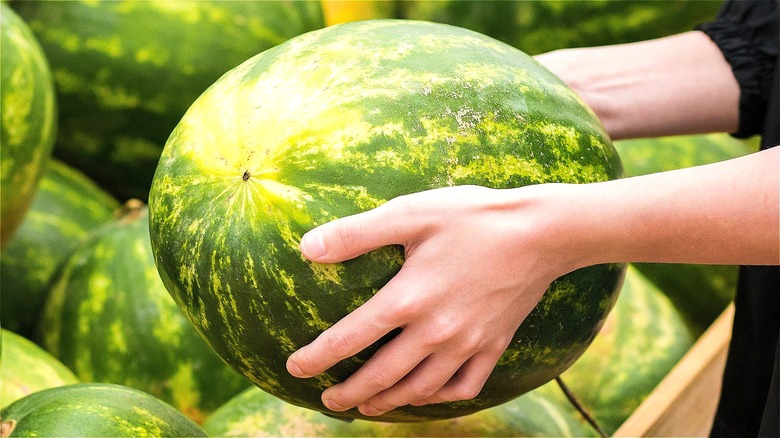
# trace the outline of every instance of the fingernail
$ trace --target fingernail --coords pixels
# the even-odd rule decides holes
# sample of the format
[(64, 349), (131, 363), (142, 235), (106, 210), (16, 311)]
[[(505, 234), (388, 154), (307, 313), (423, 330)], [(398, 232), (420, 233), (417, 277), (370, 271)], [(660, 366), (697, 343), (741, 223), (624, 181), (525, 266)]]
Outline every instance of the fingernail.
[(326, 252), (324, 242), (320, 232), (310, 231), (302, 237), (300, 245), (302, 251), (307, 258), (314, 259), (324, 256)]
[(379, 410), (372, 406), (365, 404), (367, 405), (363, 405), (359, 406), (359, 411), (363, 414), (367, 416), (377, 416), (383, 414)]
[(336, 411), (345, 411), (349, 408), (346, 408), (340, 405), (331, 399), (327, 398), (323, 398), (323, 403), (329, 410)]
[(298, 365), (293, 361), (288, 359), (286, 366), (289, 373), (295, 377), (306, 377), (305, 375)]

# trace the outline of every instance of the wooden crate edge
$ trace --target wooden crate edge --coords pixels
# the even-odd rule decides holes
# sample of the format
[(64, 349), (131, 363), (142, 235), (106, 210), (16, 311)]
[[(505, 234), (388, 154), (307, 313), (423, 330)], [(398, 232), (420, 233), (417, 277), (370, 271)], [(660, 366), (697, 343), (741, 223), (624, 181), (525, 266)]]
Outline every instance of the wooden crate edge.
[(614, 436), (638, 437), (643, 436), (708, 436), (719, 397), (722, 375), (731, 334), (734, 310), (732, 302), (720, 315), (653, 391), (615, 433)]

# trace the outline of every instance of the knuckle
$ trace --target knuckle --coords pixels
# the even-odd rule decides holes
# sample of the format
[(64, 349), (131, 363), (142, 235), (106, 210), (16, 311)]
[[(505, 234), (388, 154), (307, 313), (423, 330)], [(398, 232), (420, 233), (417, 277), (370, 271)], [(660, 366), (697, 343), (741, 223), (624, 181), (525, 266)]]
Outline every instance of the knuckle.
[[(443, 317), (439, 317), (432, 325), (430, 330), (426, 333), (426, 336), (423, 342), (430, 347), (440, 346), (452, 342), (461, 332), (461, 325), (457, 320)], [(459, 348), (463, 348), (460, 345)]]
[(442, 394), (442, 399), (451, 402), (475, 399), (480, 393), (482, 388), (482, 384), (477, 384), (465, 382), (461, 382), (449, 388), (446, 392), (446, 394)]
[(396, 380), (384, 370), (379, 368), (376, 368), (371, 370), (367, 371), (366, 375), (367, 385), (370, 389), (376, 392), (379, 392), (386, 389), (391, 387), (395, 382)]
[(509, 347), (513, 340), (513, 334), (508, 334), (496, 340), (496, 344), (494, 344), (494, 351), (500, 355)]
[(364, 237), (364, 229), (360, 221), (350, 220), (344, 220), (339, 222), (340, 226), (337, 234), (339, 243), (346, 252), (351, 252), (358, 248), (362, 248)]
[(404, 293), (398, 295), (392, 302), (388, 309), (377, 316), (388, 325), (396, 326), (400, 322), (404, 322), (412, 320), (419, 313), (422, 306), (419, 300), (412, 294)]
[(484, 335), (475, 331), (472, 331), (465, 334), (459, 345), (461, 349), (469, 354), (473, 354), (483, 348), (485, 344), (485, 340)]
[(415, 399), (422, 400), (427, 399), (436, 393), (440, 388), (434, 385), (429, 382), (421, 382), (410, 382), (410, 386), (409, 389), (412, 395)]
[(327, 337), (327, 344), (333, 354), (341, 358), (345, 358), (352, 355), (352, 346), (354, 343), (354, 336), (348, 332), (340, 330), (333, 330)]
[(473, 399), (477, 397), (481, 391), (483, 385), (463, 384), (455, 387), (454, 395), (456, 400), (469, 400)]

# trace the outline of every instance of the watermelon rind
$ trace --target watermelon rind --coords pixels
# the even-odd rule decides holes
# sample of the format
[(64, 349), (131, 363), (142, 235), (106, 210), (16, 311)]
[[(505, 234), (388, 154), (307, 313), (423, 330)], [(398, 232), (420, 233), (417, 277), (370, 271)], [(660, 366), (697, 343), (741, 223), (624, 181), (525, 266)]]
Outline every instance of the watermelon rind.
[[(305, 261), (297, 247), (301, 236), (313, 227), (333, 219), (373, 208), (399, 195), (455, 185), (478, 185), (493, 188), (511, 188), (547, 182), (584, 183), (620, 178), (621, 162), (598, 119), (570, 88), (526, 54), (493, 39), (458, 27), (406, 20), (371, 20), (332, 26), (291, 39), (252, 58), (224, 75), (192, 105), (168, 140), (156, 172), (149, 198), (151, 243), (162, 281), (188, 318), (220, 356), (259, 387), (296, 405), (325, 410), (319, 398), (322, 390), (346, 378), (377, 349), (378, 344), (313, 379), (296, 379), (285, 370), (286, 357), (371, 297), (402, 267), (403, 253), (399, 247), (386, 247), (341, 264), (325, 265)], [(417, 421), (456, 417), (497, 405), (548, 382), (563, 371), (587, 348), (614, 302), (624, 270), (623, 265), (600, 265), (579, 270), (557, 279), (521, 327), (478, 398), (461, 402), (399, 409), (384, 415), (381, 421)], [(335, 415), (363, 418), (354, 410)]]
[(74, 437), (203, 437), (207, 436), (200, 426), (168, 404), (140, 390), (112, 384), (77, 383), (36, 392), (18, 400), (0, 411), (0, 422), (5, 436)]
[(291, 405), (257, 388), (249, 388), (229, 401), (209, 416), (202, 425), (209, 436), (222, 437), (272, 436), (285, 437), (303, 436), (332, 437), (499, 437), (521, 436), (578, 437), (597, 436), (596, 431), (591, 428), (565, 398), (554, 381), (509, 402), (469, 415), (453, 419), (411, 423), (373, 422), (359, 419), (349, 422), (327, 416), (315, 411)]
[(120, 206), (116, 200), (94, 182), (78, 171), (54, 158), (49, 163), (42, 177), (32, 203), (19, 228), (0, 254), (0, 317), (3, 327), (28, 338), (37, 338), (35, 331), (39, 323), (41, 311), (48, 295), (50, 282), (57, 269), (86, 235), (96, 228), (114, 219)]
[(40, 178), (51, 155), (57, 129), (57, 106), (53, 81), (48, 61), (36, 38), (24, 20), (20, 17), (5, 3), (0, 3), (0, 88), (0, 175), (0, 248), (5, 246), (20, 224), (35, 194)]
[(722, 4), (723, 0), (641, 0), (603, 1), (558, 0), (511, 1), (496, 0), (397, 0), (397, 18), (432, 21), (464, 27), (490, 36), (520, 49), (529, 54), (534, 55), (554, 50), (576, 47), (588, 47), (627, 43), (663, 37), (692, 30), (695, 25), (713, 20)]
[(599, 333), (584, 354), (566, 371), (560, 376), (570, 390), (606, 433), (612, 435), (646, 398), (692, 346), (697, 337), (689, 329), (684, 317), (667, 296), (645, 277), (634, 265), (629, 265), (619, 297), (614, 308), (609, 315)]
[(30, 340), (6, 329), (0, 329), (0, 409), (27, 395), (41, 390), (78, 382), (78, 379), (73, 372), (41, 347)]
[(83, 382), (100, 382), (120, 384), (145, 391), (167, 402), (198, 422), (224, 402), (251, 384), (245, 378), (231, 369), (213, 352), (180, 311), (159, 278), (151, 251), (146, 207), (139, 201), (129, 202), (123, 206), (125, 213), (116, 220), (103, 225), (91, 233), (70, 255), (52, 280), (51, 289), (41, 321), (42, 345), (72, 370)]
[(163, 146), (169, 134), (188, 107), (208, 86), (225, 72), (261, 50), (272, 47), (291, 37), (323, 26), (320, 4), (309, 1), (194, 1), (138, 0), (104, 1), (78, 0), (65, 1), (31, 0), (13, 3), (13, 7), (26, 19), (40, 41), (50, 63), (56, 84), (60, 123), (54, 155), (85, 173), (123, 202), (131, 198), (146, 199), (153, 174)]

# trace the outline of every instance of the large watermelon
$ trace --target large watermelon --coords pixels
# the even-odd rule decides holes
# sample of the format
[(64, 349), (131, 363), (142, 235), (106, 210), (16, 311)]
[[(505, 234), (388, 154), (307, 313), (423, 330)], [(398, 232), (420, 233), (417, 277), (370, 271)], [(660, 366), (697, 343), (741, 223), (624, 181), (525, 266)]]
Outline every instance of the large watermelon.
[(3, 328), (0, 332), (0, 408), (6, 407), (15, 401), (34, 392), (50, 388), (78, 382), (78, 378), (64, 365), (50, 354), (28, 339)]
[(291, 405), (257, 388), (247, 389), (221, 407), (207, 418), (202, 426), (211, 437), (258, 437), (262, 436), (289, 437), (311, 436), (322, 437), (504, 437), (524, 436), (573, 437), (597, 436), (596, 431), (589, 426), (564, 396), (555, 382), (551, 382), (510, 402), (466, 416), (452, 419), (413, 423), (393, 423), (358, 420), (347, 422), (329, 417), (315, 411)]
[(613, 434), (692, 346), (695, 339), (679, 312), (662, 292), (650, 282), (634, 266), (629, 266), (619, 298), (601, 330), (586, 352), (561, 377), (570, 390), (606, 433)]
[(295, 35), (322, 27), (322, 15), (319, 3), (304, 1), (198, 1), (176, 0), (68, 1), (55, 2), (43, 0), (16, 2), (12, 5), (26, 19), (41, 42), (52, 67), (60, 105), (60, 128), (54, 154), (83, 171), (123, 201), (131, 197), (145, 199), (162, 148), (169, 134), (188, 107), (203, 90), (226, 71), (258, 52), (282, 42)]
[(119, 207), (118, 202), (84, 175), (57, 160), (51, 160), (42, 178), (31, 206), (18, 230), (0, 254), (0, 291), (0, 319), (4, 327), (24, 336), (33, 338), (48, 291), (49, 282), (55, 271), (85, 235), (96, 227), (112, 220)]
[[(667, 295), (684, 316), (694, 334), (699, 335), (706, 329), (734, 298), (739, 267), (724, 265), (676, 264), (653, 263), (639, 263), (634, 265)], [(615, 142), (615, 147), (621, 156), (626, 176), (634, 176), (695, 166), (712, 163), (742, 156), (755, 151), (758, 147), (724, 134), (709, 134), (625, 140)]]
[[(150, 225), (155, 256), (163, 282), (193, 324), (224, 359), (261, 388), (297, 405), (324, 410), (319, 397), (322, 390), (352, 374), (373, 352), (372, 348), (312, 379), (295, 379), (285, 369), (286, 357), (369, 298), (397, 272), (404, 260), (401, 248), (385, 247), (343, 264), (325, 265), (305, 261), (298, 249), (299, 238), (315, 225), (377, 206), (398, 195), (445, 186), (471, 184), (499, 188), (554, 181), (577, 183), (607, 180), (621, 175), (620, 161), (598, 120), (570, 89), (526, 54), (486, 36), (448, 25), (398, 20), (378, 20), (336, 25), (295, 38), (254, 57), (228, 73), (197, 100), (173, 132), (163, 152), (150, 195)], [(545, 383), (566, 369), (586, 349), (614, 301), (623, 266), (602, 265), (579, 270), (557, 280), (517, 333), (479, 397), (471, 401), (400, 409), (381, 417), (386, 421), (413, 421), (460, 416), (499, 404)], [(360, 417), (354, 410), (337, 415)]]
[(78, 383), (36, 392), (21, 399), (0, 411), (0, 437), (26, 436), (47, 437), (126, 437), (130, 438), (155, 437), (205, 437), (206, 433), (198, 425), (166, 403), (142, 391), (113, 384), (96, 384)]
[(150, 245), (146, 208), (138, 205), (120, 218), (97, 229), (71, 254), (53, 280), (51, 294), (42, 318), (43, 346), (68, 366), (85, 382), (104, 382), (121, 384), (143, 390), (169, 403), (197, 421), (250, 384), (221, 361), (186, 320), (163, 286), (155, 267)]
[(57, 109), (53, 82), (48, 62), (37, 40), (25, 22), (5, 3), (0, 3), (0, 88), (0, 174), (0, 248), (5, 246), (20, 224), (33, 198), (43, 171), (49, 159), (55, 139), (57, 123)]

